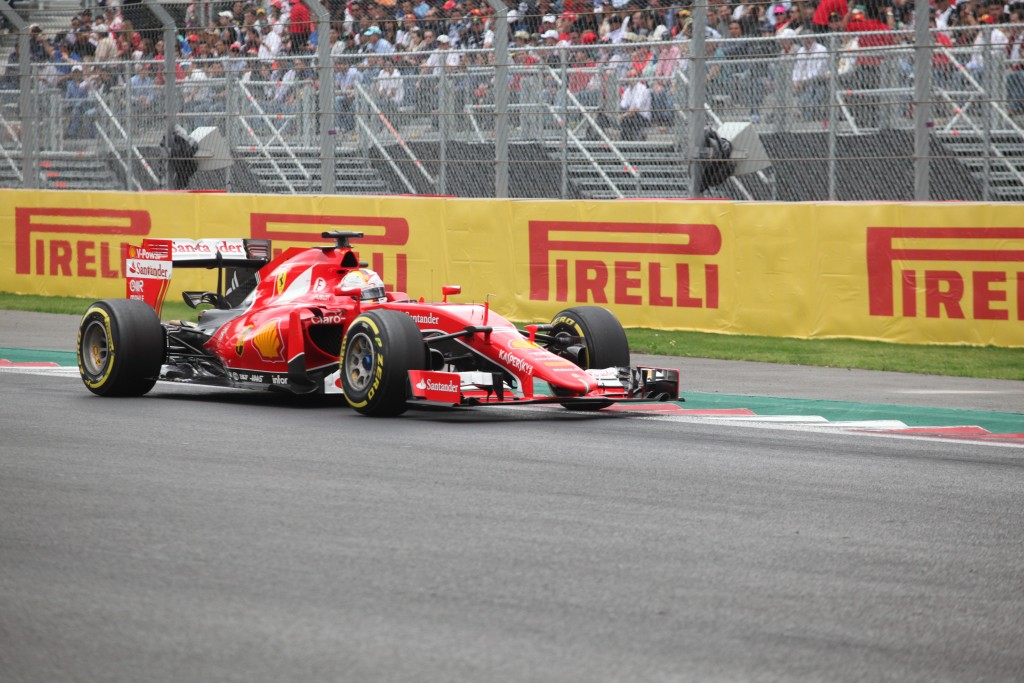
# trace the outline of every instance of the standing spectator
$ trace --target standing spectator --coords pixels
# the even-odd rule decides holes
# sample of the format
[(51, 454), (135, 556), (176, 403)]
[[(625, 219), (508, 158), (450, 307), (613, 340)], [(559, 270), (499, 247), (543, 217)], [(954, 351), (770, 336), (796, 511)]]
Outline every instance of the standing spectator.
[(1009, 72), (1007, 79), (1007, 93), (1010, 114), (1015, 116), (1024, 115), (1024, 26), (1024, 9), (1019, 7), (1011, 10), (1009, 17), (1009, 58), (1008, 62)]
[(834, 15), (840, 19), (848, 14), (849, 8), (846, 0), (822, 0), (817, 6), (812, 17), (812, 28), (815, 32), (834, 31), (831, 24), (831, 19)]
[(100, 24), (95, 27), (95, 32), (98, 39), (95, 54), (95, 61), (101, 65), (116, 61), (119, 55), (118, 45), (116, 41), (110, 33), (108, 27), (104, 24)]
[(259, 45), (259, 59), (266, 61), (274, 61), (280, 52), (282, 47), (282, 42), (280, 37), (269, 23), (263, 27), (261, 39)]
[(91, 120), (86, 117), (87, 102), (89, 97), (90, 82), (84, 79), (84, 73), (82, 65), (76, 65), (71, 68), (70, 77), (66, 85), (64, 105), (70, 119), (65, 134), (66, 138), (93, 137), (94, 133)]
[(801, 46), (797, 49), (792, 78), (793, 89), (804, 121), (822, 120), (823, 115), (822, 107), (827, 90), (825, 86), (828, 79), (828, 53), (826, 48), (817, 41), (815, 34), (809, 32), (800, 36)]
[(980, 28), (974, 40), (972, 55), (966, 67), (975, 79), (981, 81), (984, 76), (986, 53), (994, 54), (998, 51), (1008, 52), (1009, 38), (1001, 29), (998, 16), (985, 13), (976, 19)]
[(234, 21), (234, 16), (232, 12), (224, 10), (218, 14), (218, 37), (227, 44), (237, 42), (241, 42), (244, 37), (240, 27)]
[(620, 123), (621, 139), (625, 141), (634, 141), (646, 139), (646, 129), (650, 124), (652, 116), (651, 107), (651, 93), (635, 68), (630, 68), (627, 73), (626, 80), (628, 85), (623, 92), (620, 101)]
[(297, 0), (291, 6), (289, 27), (291, 42), (291, 52), (296, 53), (305, 52), (313, 29), (313, 25), (310, 11), (302, 0)]
[[(421, 78), (416, 85), (418, 90), (417, 97), (419, 106), (424, 109), (434, 111), (438, 109), (442, 75), (452, 79), (461, 62), (461, 55), (457, 52), (450, 49), (450, 37), (446, 34), (442, 34), (436, 37), (437, 46), (424, 62), (421, 68), (421, 75), (430, 76), (434, 78)], [(439, 119), (435, 116), (432, 123), (435, 128), (439, 128)]]
[(852, 76), (855, 88), (861, 91), (856, 98), (861, 104), (854, 109), (854, 116), (862, 126), (873, 127), (879, 125), (878, 95), (870, 93), (881, 86), (881, 75), (886, 57), (869, 49), (891, 47), (895, 44), (894, 36), (888, 24), (879, 20), (880, 6), (872, 4), (865, 11), (858, 7), (850, 10), (846, 23), (846, 30), (850, 32), (868, 33), (859, 37), (858, 42), (859, 47), (855, 71)]
[(409, 13), (402, 17), (402, 24), (396, 35), (395, 45), (403, 45), (408, 50), (414, 49), (414, 35), (420, 32), (415, 14)]

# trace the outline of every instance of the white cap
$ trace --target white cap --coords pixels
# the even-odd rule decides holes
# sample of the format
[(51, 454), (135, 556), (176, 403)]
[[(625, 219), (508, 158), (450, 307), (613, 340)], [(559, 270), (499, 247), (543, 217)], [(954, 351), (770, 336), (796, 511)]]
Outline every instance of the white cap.
[(439, 36), (437, 36), (437, 42), (442, 43), (446, 44), (450, 42), (450, 38), (447, 34), (443, 34)]
[(542, 23), (556, 23), (556, 17), (553, 15), (545, 15), (543, 18)]
[(784, 28), (778, 33), (777, 38), (780, 39), (794, 39), (799, 36), (796, 31), (790, 28)]
[(108, 27), (104, 24), (99, 24), (94, 27), (94, 32), (99, 33), (108, 33), (109, 31)]
[(224, 10), (226, 11), (223, 11), (219, 12), (218, 16), (224, 18), (233, 19), (234, 17), (233, 13), (230, 11)]
[(559, 37), (559, 33), (554, 30), (548, 30), (543, 33), (542, 36), (545, 39), (553, 39), (557, 40)]
[(514, 23), (518, 20), (520, 16), (518, 11), (514, 9), (508, 11), (507, 17), (508, 23)]

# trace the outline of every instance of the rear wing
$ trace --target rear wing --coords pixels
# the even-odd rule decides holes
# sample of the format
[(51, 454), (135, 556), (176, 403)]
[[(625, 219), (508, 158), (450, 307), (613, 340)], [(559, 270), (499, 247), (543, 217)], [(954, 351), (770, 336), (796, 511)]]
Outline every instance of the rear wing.
[(257, 271), (271, 260), (271, 241), (266, 239), (143, 239), (142, 245), (129, 247), (125, 265), (126, 298), (146, 301), (160, 314), (174, 268), (216, 268), (218, 272), (217, 292), (183, 292), (186, 302), (194, 307), (200, 303), (209, 303), (222, 308), (237, 306), (257, 284)]

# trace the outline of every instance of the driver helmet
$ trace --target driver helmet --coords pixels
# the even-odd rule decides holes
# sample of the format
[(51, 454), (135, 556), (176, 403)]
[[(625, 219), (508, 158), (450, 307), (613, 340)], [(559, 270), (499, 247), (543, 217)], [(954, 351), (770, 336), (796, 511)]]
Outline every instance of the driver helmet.
[(361, 301), (370, 301), (383, 304), (386, 300), (384, 283), (377, 273), (368, 269), (356, 269), (345, 275), (341, 282), (341, 289), (361, 288)]

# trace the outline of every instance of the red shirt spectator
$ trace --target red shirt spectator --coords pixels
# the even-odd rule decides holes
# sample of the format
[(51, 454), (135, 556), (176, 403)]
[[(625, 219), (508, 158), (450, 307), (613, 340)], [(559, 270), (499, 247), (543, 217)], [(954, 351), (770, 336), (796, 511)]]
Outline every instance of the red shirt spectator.
[(828, 21), (831, 14), (835, 13), (845, 17), (849, 10), (846, 0), (822, 0), (815, 10), (812, 19), (812, 23), (817, 26), (824, 27), (828, 26)]
[(861, 35), (858, 40), (859, 50), (857, 61), (859, 65), (874, 67), (880, 66), (885, 58), (881, 55), (862, 52), (866, 49), (887, 47), (895, 45), (894, 37), (888, 25), (874, 18), (867, 18), (860, 11), (854, 11), (846, 25), (846, 31), (851, 32), (872, 32), (872, 35)]
[(312, 31), (312, 27), (310, 11), (303, 2), (299, 1), (292, 5), (290, 11), (290, 26), (289, 28), (292, 39), (292, 49), (298, 48), (298, 43), (305, 43)]

